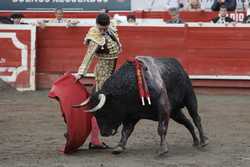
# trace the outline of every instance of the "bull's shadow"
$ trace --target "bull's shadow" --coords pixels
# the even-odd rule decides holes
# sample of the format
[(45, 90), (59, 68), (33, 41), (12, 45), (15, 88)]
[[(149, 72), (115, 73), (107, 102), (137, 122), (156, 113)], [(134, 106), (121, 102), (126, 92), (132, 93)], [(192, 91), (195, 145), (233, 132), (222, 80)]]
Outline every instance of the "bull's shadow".
[[(124, 151), (124, 153), (119, 155), (118, 157), (125, 157), (127, 158), (132, 157), (130, 158), (136, 157), (138, 158), (142, 156), (147, 157), (152, 157), (152, 156), (157, 159), (166, 158), (170, 158), (174, 157), (176, 158), (184, 156), (189, 157), (193, 157), (197, 156), (201, 154), (201, 152), (208, 152), (206, 151), (210, 148), (199, 148), (193, 149), (193, 148), (190, 144), (190, 143), (185, 144), (181, 144), (181, 145), (177, 143), (174, 144), (170, 142), (170, 143), (169, 147), (171, 151), (170, 153), (163, 156), (158, 156), (157, 153), (158, 149), (155, 146), (159, 144), (156, 142), (148, 141), (150, 142), (142, 143), (136, 143), (136, 145), (132, 143), (129, 144), (131, 145), (126, 148), (128, 149)], [(81, 148), (72, 154), (67, 155), (69, 156), (78, 157), (84, 157), (89, 158), (87, 157), (104, 156), (108, 156), (111, 152), (112, 154), (112, 149), (94, 150), (90, 150), (87, 148)], [(114, 155), (111, 157), (115, 157), (118, 155)]]

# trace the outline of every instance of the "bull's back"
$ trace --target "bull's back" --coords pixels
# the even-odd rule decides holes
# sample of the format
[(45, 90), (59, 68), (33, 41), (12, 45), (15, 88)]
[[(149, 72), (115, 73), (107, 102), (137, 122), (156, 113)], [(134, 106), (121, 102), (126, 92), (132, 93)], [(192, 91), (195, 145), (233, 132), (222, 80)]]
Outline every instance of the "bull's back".
[(161, 75), (163, 79), (166, 86), (170, 102), (173, 108), (177, 108), (184, 107), (186, 102), (186, 98), (191, 98), (189, 97), (194, 95), (191, 81), (188, 75), (182, 66), (177, 59), (173, 58), (156, 58), (156, 62), (162, 65), (163, 65), (165, 70), (161, 71)]
[(106, 92), (112, 92), (113, 95), (119, 95), (126, 96), (126, 95), (130, 96), (133, 95), (131, 94), (136, 95), (137, 91), (136, 78), (135, 68), (132, 62), (127, 62), (124, 64), (114, 73), (112, 75), (109, 79), (107, 79), (103, 86)]
[[(152, 58), (158, 67), (162, 67), (160, 73), (162, 79), (166, 86), (171, 105), (174, 108), (184, 107), (185, 103), (185, 97), (187, 97), (188, 92), (193, 91), (192, 86), (187, 74), (181, 65), (176, 59), (172, 58)], [(129, 106), (133, 108), (137, 108), (137, 107), (141, 108), (141, 103), (138, 90), (137, 88), (135, 66), (130, 62), (126, 62), (108, 79), (106, 81), (103, 86), (104, 90), (104, 93), (112, 94), (119, 101), (127, 104), (124, 106)], [(152, 82), (148, 82), (151, 98), (156, 100), (158, 96), (159, 98), (159, 93)], [(155, 78), (145, 78), (148, 80), (155, 80)], [(136, 104), (139, 106), (134, 106)]]

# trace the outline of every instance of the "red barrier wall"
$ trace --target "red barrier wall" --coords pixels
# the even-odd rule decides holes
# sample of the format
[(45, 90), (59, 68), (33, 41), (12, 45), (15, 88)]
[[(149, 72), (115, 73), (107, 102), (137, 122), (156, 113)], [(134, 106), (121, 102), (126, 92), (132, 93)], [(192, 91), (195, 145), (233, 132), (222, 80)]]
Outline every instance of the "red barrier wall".
[(193, 27), (189, 27), (188, 30), (186, 40), (186, 55), (188, 58), (188, 70), (190, 74), (194, 74), (219, 75), (250, 75), (250, 53), (249, 42), (250, 35), (249, 28), (228, 28), (217, 28), (209, 27), (205, 28)]
[[(249, 46), (250, 40), (250, 27), (151, 27), (145, 27), (137, 26), (133, 27), (121, 26), (119, 29), (120, 38), (123, 45), (123, 52), (118, 62), (118, 67), (125, 61), (128, 56), (144, 55), (155, 56), (167, 56), (176, 57), (183, 65), (190, 75), (194, 77), (194, 85), (205, 87), (228, 87), (249, 88), (250, 62), (250, 50)], [(82, 61), (85, 51), (83, 44), (83, 38), (89, 27), (75, 27), (71, 28), (57, 27), (48, 27), (44, 29), (38, 29), (37, 36), (37, 66), (38, 88), (48, 88), (53, 80), (63, 73), (67, 71), (75, 72)]]
[(28, 25), (16, 27), (15, 25), (1, 25), (0, 28), (0, 77), (1, 79), (17, 88), (17, 89), (22, 91), (27, 90), (35, 90), (35, 45), (36, 27)]

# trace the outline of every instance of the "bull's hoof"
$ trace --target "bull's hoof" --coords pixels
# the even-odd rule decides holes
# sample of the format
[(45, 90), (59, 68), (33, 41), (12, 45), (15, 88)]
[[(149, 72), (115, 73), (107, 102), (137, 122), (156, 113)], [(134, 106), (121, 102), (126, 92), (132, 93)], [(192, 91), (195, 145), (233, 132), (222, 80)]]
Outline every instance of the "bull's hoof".
[(199, 140), (193, 142), (193, 147), (199, 147), (200, 145), (200, 144)]
[(168, 153), (168, 149), (166, 148), (160, 148), (160, 150), (158, 152), (158, 156), (163, 156), (167, 154)]
[(123, 152), (124, 152), (125, 148), (122, 147), (122, 146), (118, 146), (114, 148), (112, 152), (112, 154), (119, 154)]
[(200, 146), (203, 147), (204, 147), (209, 144), (208, 136), (207, 138), (205, 135), (203, 141), (201, 141)]

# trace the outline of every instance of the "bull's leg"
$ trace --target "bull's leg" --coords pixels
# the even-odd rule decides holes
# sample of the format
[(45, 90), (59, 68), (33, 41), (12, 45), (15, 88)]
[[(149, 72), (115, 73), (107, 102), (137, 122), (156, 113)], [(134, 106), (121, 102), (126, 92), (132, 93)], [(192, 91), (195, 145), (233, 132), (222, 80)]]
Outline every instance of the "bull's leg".
[(167, 94), (165, 91), (164, 93), (162, 93), (159, 99), (157, 108), (159, 113), (158, 131), (158, 133), (160, 137), (160, 146), (159, 155), (162, 155), (168, 152), (168, 146), (166, 137), (168, 125), (169, 120), (170, 116), (170, 103), (168, 99)]
[(139, 120), (134, 120), (134, 121), (126, 123), (123, 124), (123, 128), (121, 134), (122, 135), (120, 141), (116, 147), (114, 148), (112, 153), (114, 154), (118, 154), (122, 153), (125, 149), (125, 147), (127, 143), (128, 138), (129, 138), (132, 133), (134, 129), (135, 125)]
[(191, 117), (192, 117), (193, 121), (199, 132), (200, 140), (200, 145), (203, 147), (207, 145), (208, 143), (208, 139), (204, 134), (203, 128), (201, 123), (201, 119), (198, 113), (198, 109), (197, 100), (194, 94), (193, 92), (191, 98), (188, 99), (188, 105), (186, 106)]
[(192, 136), (193, 140), (193, 144), (194, 146), (198, 146), (199, 144), (199, 140), (195, 133), (195, 130), (193, 125), (187, 117), (183, 114), (181, 110), (176, 110), (171, 113), (171, 118), (178, 123), (183, 125), (188, 129)]

